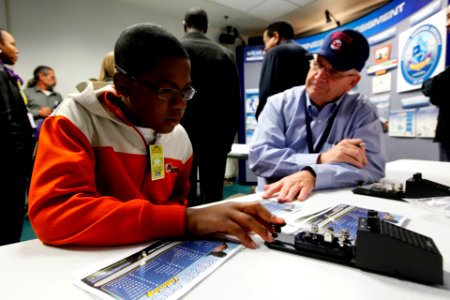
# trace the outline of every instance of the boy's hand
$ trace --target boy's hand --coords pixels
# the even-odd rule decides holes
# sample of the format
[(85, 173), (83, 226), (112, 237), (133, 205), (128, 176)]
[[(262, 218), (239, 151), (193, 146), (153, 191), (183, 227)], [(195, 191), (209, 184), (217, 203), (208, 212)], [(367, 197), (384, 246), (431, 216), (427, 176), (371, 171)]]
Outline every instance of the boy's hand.
[(186, 231), (196, 236), (207, 235), (218, 233), (227, 234), (231, 234), (235, 236), (246, 246), (250, 248), (256, 248), (256, 243), (249, 237), (249, 232), (254, 232), (259, 235), (267, 242), (273, 242), (272, 234), (274, 231), (271, 224), (281, 225), (285, 223), (284, 219), (271, 214), (266, 208), (259, 203), (255, 202), (246, 203), (230, 202), (226, 202), (202, 208), (186, 208)]

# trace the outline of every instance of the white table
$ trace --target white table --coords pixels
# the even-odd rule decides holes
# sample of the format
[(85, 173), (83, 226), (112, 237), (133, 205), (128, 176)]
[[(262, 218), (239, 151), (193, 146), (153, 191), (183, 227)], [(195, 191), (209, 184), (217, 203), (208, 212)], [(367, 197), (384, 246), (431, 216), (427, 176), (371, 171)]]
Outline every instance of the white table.
[[(257, 239), (259, 248), (255, 250), (246, 249), (234, 256), (186, 295), (185, 299), (374, 299), (450, 299), (450, 220), (427, 210), (403, 202), (352, 194), (349, 189), (316, 192), (305, 203), (305, 209), (317, 210), (340, 203), (345, 203), (400, 214), (410, 218), (407, 228), (433, 238), (444, 259), (444, 287), (429, 286), (362, 271), (358, 269), (268, 249), (263, 245), (262, 240)], [(91, 299), (91, 296), (72, 284), (70, 275), (83, 267), (119, 254), (125, 250), (136, 249), (143, 245), (102, 248), (71, 248), (67, 249), (45, 246), (38, 239), (16, 244), (0, 247), (0, 299)], [(450, 185), (450, 163), (413, 160), (400, 160), (388, 163), (386, 181), (396, 183), (404, 182), (416, 172), (422, 172), (424, 178)], [(251, 195), (246, 198), (258, 197)]]
[(241, 159), (248, 159), (249, 151), (249, 145), (247, 144), (241, 144), (233, 143), (231, 149), (227, 156), (230, 158)]

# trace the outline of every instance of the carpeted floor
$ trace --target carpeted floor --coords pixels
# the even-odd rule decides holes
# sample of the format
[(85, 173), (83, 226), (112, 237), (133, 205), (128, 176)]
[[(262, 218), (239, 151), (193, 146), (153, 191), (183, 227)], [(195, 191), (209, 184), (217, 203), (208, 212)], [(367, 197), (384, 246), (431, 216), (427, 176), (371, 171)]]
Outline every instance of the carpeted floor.
[(36, 238), (36, 236), (28, 218), (25, 218), (23, 227), (22, 232), (21, 241), (24, 241), (34, 239)]

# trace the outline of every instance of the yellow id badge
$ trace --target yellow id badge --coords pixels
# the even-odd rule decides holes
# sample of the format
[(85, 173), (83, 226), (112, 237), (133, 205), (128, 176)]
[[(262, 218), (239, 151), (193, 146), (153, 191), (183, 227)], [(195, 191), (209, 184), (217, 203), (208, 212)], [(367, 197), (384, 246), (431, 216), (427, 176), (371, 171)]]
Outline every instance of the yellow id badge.
[(156, 145), (151, 145), (149, 146), (150, 154), (151, 176), (152, 180), (156, 180), (163, 179), (165, 175), (164, 174), (164, 159), (163, 146), (159, 144), (154, 144)]

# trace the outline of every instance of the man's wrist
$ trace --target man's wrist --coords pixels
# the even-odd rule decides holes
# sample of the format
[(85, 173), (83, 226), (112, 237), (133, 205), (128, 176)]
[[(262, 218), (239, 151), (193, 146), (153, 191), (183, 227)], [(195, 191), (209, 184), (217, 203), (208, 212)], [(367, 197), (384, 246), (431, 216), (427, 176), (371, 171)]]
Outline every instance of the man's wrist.
[(308, 166), (305, 167), (300, 170), (303, 171), (307, 171), (311, 173), (314, 177), (317, 177), (316, 173), (312, 167)]
[[(316, 162), (317, 164), (321, 164), (322, 162), (321, 161), (322, 153), (320, 153), (317, 157), (317, 161)], [(310, 166), (309, 168), (311, 168)]]

